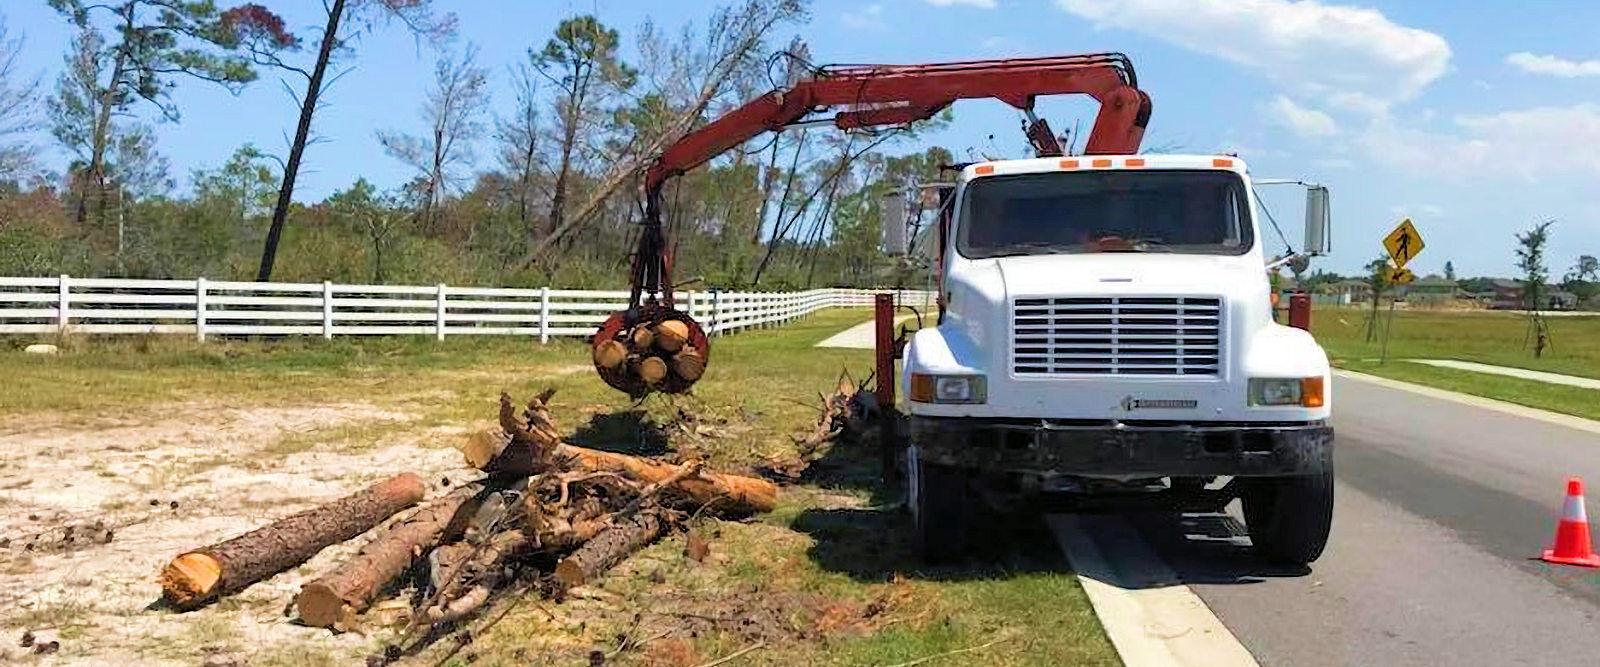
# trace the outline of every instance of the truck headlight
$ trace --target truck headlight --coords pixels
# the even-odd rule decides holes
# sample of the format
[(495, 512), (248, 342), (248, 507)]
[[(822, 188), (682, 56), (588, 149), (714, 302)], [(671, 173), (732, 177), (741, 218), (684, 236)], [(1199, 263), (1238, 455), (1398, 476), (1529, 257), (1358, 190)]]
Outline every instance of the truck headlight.
[(983, 375), (946, 375), (912, 374), (909, 390), (909, 398), (912, 402), (955, 404), (980, 404), (986, 402), (986, 381)]
[(1306, 378), (1252, 378), (1248, 384), (1249, 404), (1253, 406), (1282, 406), (1321, 407), (1325, 404), (1324, 391), (1324, 382), (1322, 377)]

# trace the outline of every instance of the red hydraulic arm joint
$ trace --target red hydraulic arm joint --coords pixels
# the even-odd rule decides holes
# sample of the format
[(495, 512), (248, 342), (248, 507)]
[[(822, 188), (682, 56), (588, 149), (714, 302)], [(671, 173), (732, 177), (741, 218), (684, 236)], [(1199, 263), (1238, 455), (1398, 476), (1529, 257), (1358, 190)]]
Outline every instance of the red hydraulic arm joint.
[[(1111, 53), (1025, 59), (989, 60), (908, 66), (862, 65), (825, 67), (788, 89), (775, 90), (754, 99), (681, 138), (665, 150), (645, 173), (645, 221), (632, 262), (630, 309), (615, 314), (592, 340), (597, 349), (631, 330), (666, 318), (684, 321), (703, 356), (708, 351), (703, 333), (688, 315), (674, 310), (667, 242), (662, 231), (662, 189), (668, 181), (765, 132), (781, 130), (797, 123), (826, 119), (813, 117), (833, 111), (832, 124), (845, 130), (909, 123), (930, 118), (958, 100), (992, 98), (1031, 113), (1038, 96), (1079, 94), (1091, 96), (1101, 104), (1084, 149), (1085, 154), (1136, 154), (1151, 113), (1150, 97), (1138, 89), (1133, 67), (1126, 55)], [(613, 386), (638, 395), (651, 391), (686, 392), (693, 380), (646, 386), (622, 371), (600, 373)], [(1043, 120), (1034, 120), (1027, 132), (1040, 156), (1057, 155), (1062, 151)], [(892, 383), (892, 378), (882, 377), (879, 385)]]

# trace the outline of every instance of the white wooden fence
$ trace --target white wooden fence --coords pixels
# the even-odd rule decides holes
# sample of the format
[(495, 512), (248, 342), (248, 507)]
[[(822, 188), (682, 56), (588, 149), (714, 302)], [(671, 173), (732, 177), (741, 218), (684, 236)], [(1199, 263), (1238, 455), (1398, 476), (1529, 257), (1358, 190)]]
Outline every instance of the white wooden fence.
[[(330, 283), (262, 283), (196, 280), (144, 280), (61, 277), (0, 277), (0, 334), (145, 334), (152, 333), (192, 335), (203, 341), (210, 335), (401, 335), (514, 335), (537, 336), (543, 342), (558, 336), (588, 336), (612, 313), (626, 307), (627, 291), (486, 288), (446, 286), (337, 285)], [(872, 305), (874, 290), (818, 289), (786, 293), (691, 291), (677, 293), (674, 299), (713, 335), (786, 322), (827, 307)], [(898, 293), (899, 303), (925, 308), (934, 301), (930, 292), (906, 290)]]

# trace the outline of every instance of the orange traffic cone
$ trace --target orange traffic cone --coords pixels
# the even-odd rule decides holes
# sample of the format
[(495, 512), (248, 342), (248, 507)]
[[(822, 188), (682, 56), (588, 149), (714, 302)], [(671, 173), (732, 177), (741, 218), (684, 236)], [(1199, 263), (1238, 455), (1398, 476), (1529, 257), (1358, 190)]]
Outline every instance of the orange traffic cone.
[(1592, 547), (1589, 523), (1586, 514), (1581, 478), (1573, 477), (1568, 480), (1566, 497), (1556, 536), (1554, 548), (1543, 551), (1542, 560), (1555, 563), (1593, 567), (1600, 567), (1600, 554), (1596, 554)]

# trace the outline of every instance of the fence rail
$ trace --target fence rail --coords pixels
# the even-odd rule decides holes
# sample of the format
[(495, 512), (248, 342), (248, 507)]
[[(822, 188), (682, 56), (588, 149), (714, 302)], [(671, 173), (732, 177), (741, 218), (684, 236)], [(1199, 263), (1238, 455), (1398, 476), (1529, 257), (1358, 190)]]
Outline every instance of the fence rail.
[[(630, 294), (622, 291), (493, 288), (448, 286), (344, 285), (329, 283), (265, 283), (195, 280), (136, 280), (60, 277), (0, 277), (0, 334), (188, 334), (204, 341), (208, 336), (249, 335), (432, 335), (439, 339), (459, 335), (536, 335), (543, 343), (553, 337), (590, 335), (610, 313), (625, 308)], [(786, 322), (824, 308), (868, 306), (879, 291), (830, 288), (786, 293), (687, 291), (674, 294), (678, 304), (714, 335)], [(898, 303), (920, 307), (932, 305), (932, 293), (905, 289), (896, 293)]]

